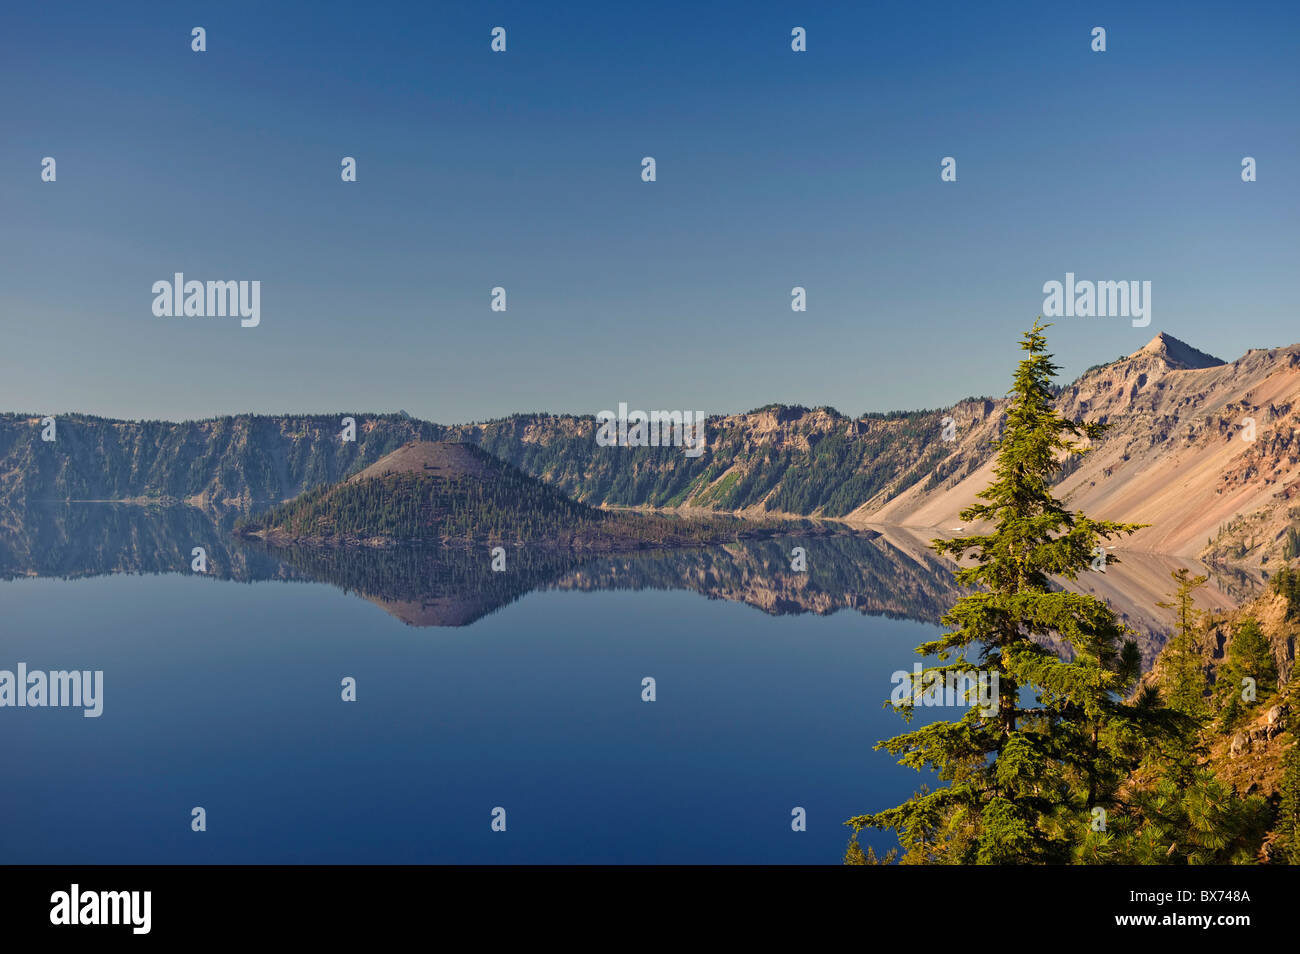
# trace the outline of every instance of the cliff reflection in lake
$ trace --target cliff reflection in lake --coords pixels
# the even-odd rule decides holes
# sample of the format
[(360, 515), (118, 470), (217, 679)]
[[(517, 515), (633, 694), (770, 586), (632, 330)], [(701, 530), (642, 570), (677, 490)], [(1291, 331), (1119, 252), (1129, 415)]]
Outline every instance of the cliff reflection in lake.
[[(494, 571), (488, 545), (471, 550), (430, 547), (370, 548), (274, 547), (230, 535), (235, 513), (207, 512), (187, 506), (143, 506), (107, 503), (41, 504), (0, 512), (0, 579), (30, 576), (82, 577), (118, 573), (189, 573), (194, 547), (204, 548), (208, 577), (248, 582), (272, 580), (325, 582), (366, 599), (413, 627), (466, 626), (536, 590), (689, 590), (709, 598), (743, 603), (772, 615), (811, 613), (824, 615), (843, 610), (936, 624), (959, 594), (950, 566), (926, 549), (927, 537), (901, 531), (866, 531), (808, 538), (776, 538), (689, 549), (603, 553), (507, 548), (505, 571)], [(1108, 599), (1135, 632), (1148, 663), (1163, 640), (1169, 621), (1156, 603), (1168, 591), (1168, 572), (1181, 566), (1210, 574), (1212, 583), (1200, 596), (1204, 605), (1225, 609), (1250, 596), (1262, 582), (1257, 574), (1151, 554), (1123, 553), (1121, 563), (1074, 585)], [(806, 552), (806, 571), (792, 569), (792, 550), (798, 546)]]

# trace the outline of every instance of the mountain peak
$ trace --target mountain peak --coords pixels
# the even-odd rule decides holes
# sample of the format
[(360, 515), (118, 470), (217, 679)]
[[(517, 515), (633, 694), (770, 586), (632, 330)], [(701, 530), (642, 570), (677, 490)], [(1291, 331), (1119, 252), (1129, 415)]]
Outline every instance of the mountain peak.
[(1160, 332), (1141, 349), (1129, 357), (1138, 357), (1142, 355), (1153, 355), (1163, 358), (1173, 369), (1202, 369), (1226, 364), (1222, 360), (1196, 349), (1182, 341), (1164, 332)]
[(447, 479), (465, 476), (486, 477), (504, 468), (502, 464), (475, 445), (465, 443), (418, 441), (408, 442), (351, 477), (346, 482), (353, 483), (390, 474), (403, 474), (410, 473)]

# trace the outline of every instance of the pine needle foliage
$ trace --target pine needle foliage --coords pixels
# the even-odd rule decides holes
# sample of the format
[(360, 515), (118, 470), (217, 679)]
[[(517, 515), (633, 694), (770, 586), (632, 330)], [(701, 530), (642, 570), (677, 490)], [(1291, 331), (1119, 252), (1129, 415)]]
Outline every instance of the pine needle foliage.
[[(1050, 490), (1064, 459), (1087, 452), (1086, 442), (1102, 437), (1104, 424), (1066, 419), (1054, 406), (1052, 381), (1056, 370), (1039, 320), (1021, 339), (1025, 355), (1014, 375), (1005, 427), (997, 446), (993, 482), (978, 495), (980, 501), (960, 514), (963, 522), (988, 524), (988, 532), (932, 542), (932, 548), (957, 559), (956, 582), (969, 590), (941, 620), (949, 632), (916, 648), (940, 662), (925, 672), (974, 667), (997, 677), (998, 696), (995, 713), (973, 704), (959, 720), (936, 722), (877, 744), (909, 767), (933, 770), (945, 787), (922, 791), (900, 806), (848, 820), (855, 834), (868, 827), (896, 831), (906, 863), (1055, 863), (1072, 861), (1098, 807), (1114, 809), (1120, 786), (1154, 738), (1171, 731), (1167, 711), (1150, 692), (1126, 701), (1140, 674), (1139, 653), (1127, 630), (1102, 599), (1053, 588), (1052, 577), (1068, 580), (1119, 561), (1105, 551), (1104, 542), (1140, 530), (1140, 524), (1099, 521), (1066, 509)], [(909, 722), (918, 700), (915, 694), (896, 707)], [(1043, 645), (1050, 640), (1066, 648), (1060, 655)]]

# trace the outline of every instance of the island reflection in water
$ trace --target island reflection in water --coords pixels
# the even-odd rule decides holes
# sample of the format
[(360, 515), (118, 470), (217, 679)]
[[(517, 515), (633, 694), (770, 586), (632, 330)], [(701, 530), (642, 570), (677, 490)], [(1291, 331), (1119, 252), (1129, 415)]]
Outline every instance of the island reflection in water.
[[(505, 571), (493, 571), (490, 548), (454, 549), (432, 547), (356, 548), (273, 547), (231, 535), (236, 512), (210, 512), (183, 505), (157, 507), (107, 503), (40, 504), (0, 511), (0, 580), (34, 576), (75, 578), (114, 574), (190, 573), (194, 547), (203, 547), (209, 577), (246, 582), (273, 580), (325, 582), (363, 598), (413, 627), (467, 626), (534, 591), (689, 590), (708, 598), (743, 603), (772, 615), (834, 613), (842, 610), (936, 624), (959, 595), (950, 564), (929, 551), (925, 534), (884, 528), (830, 536), (773, 538), (698, 548), (605, 553), (507, 548)], [(1168, 610), (1155, 606), (1170, 590), (1169, 572), (1182, 566), (1210, 576), (1211, 584), (1198, 594), (1201, 606), (1228, 609), (1258, 592), (1263, 576), (1240, 568), (1207, 567), (1193, 560), (1121, 551), (1119, 564), (1082, 578), (1071, 587), (1103, 597), (1136, 632), (1147, 665), (1162, 644), (1171, 621)], [(806, 571), (792, 570), (793, 548), (805, 549)]]

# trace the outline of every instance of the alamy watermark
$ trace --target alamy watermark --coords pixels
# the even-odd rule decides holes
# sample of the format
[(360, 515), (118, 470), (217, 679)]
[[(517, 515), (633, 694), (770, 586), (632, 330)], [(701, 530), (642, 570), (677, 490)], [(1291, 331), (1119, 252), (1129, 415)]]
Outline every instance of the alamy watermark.
[(183, 273), (177, 272), (172, 282), (161, 280), (153, 283), (152, 291), (155, 296), (152, 307), (153, 314), (158, 317), (241, 317), (241, 327), (256, 327), (260, 322), (260, 281), (185, 281)]
[(1046, 282), (1042, 288), (1044, 296), (1042, 316), (1051, 318), (1068, 317), (1111, 317), (1132, 318), (1132, 327), (1147, 327), (1151, 321), (1151, 281), (1076, 281), (1074, 272), (1067, 272), (1064, 283), (1053, 280)]
[(978, 704), (983, 715), (990, 717), (997, 714), (999, 706), (999, 673), (995, 670), (924, 670), (920, 663), (915, 663), (911, 673), (904, 670), (895, 671), (890, 677), (895, 686), (891, 694), (891, 704), (897, 707), (907, 705), (930, 707)]
[(103, 671), (28, 671), (26, 663), (19, 662), (16, 671), (0, 670), (0, 707), (83, 707), (83, 717), (96, 718), (102, 714), (103, 698)]
[(683, 447), (685, 456), (693, 458), (701, 457), (705, 449), (705, 414), (701, 411), (651, 411), (629, 410), (626, 402), (619, 402), (617, 414), (609, 410), (600, 411), (596, 416), (597, 424), (596, 441), (599, 446), (652, 447), (668, 446)]
[(104, 891), (82, 890), (79, 884), (73, 883), (68, 891), (55, 891), (50, 898), (51, 905), (50, 922), (54, 925), (115, 925), (130, 926), (135, 935), (149, 934), (151, 927), (151, 891)]

